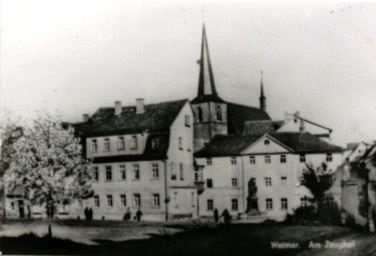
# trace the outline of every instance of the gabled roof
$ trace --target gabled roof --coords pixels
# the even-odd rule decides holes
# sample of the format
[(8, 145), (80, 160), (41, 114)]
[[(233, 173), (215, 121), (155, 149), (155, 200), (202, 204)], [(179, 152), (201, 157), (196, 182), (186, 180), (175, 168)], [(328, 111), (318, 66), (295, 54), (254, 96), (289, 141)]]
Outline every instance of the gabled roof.
[[(271, 133), (267, 135), (273, 138), (277, 141), (291, 149), (295, 154), (302, 153), (329, 153), (342, 152), (343, 148), (329, 143), (309, 133)], [(195, 153), (195, 157), (204, 157), (227, 156), (231, 156), (240, 155), (242, 151), (265, 135), (218, 135), (202, 149)]]
[(119, 115), (115, 115), (113, 107), (100, 108), (92, 115), (86, 123), (80, 123), (75, 126), (79, 135), (84, 137), (93, 136), (105, 136), (121, 134), (128, 134), (146, 132), (159, 132), (168, 130), (184, 105), (189, 101), (185, 99), (181, 100), (154, 104), (149, 104), (144, 106), (144, 112), (141, 114), (136, 114), (136, 110), (135, 106), (122, 107), (122, 111)]
[(275, 133), (270, 135), (285, 145), (293, 149), (295, 153), (328, 153), (341, 152), (344, 150), (343, 148), (327, 142), (307, 132), (300, 133), (296, 132), (285, 132), (281, 133)]
[[(105, 163), (118, 162), (137, 161), (158, 160), (162, 160), (167, 159), (167, 154), (169, 146), (169, 131), (164, 133), (158, 133), (150, 134), (147, 139), (145, 148), (143, 154), (132, 154), (112, 156), (96, 157), (93, 159), (93, 163)], [(156, 139), (158, 140), (158, 148), (152, 148), (152, 140)]]
[(239, 155), (244, 149), (261, 137), (258, 135), (218, 135), (213, 138), (213, 140), (209, 143), (202, 149), (195, 153), (195, 157), (199, 157), (230, 156)]
[(228, 133), (231, 134), (243, 134), (245, 121), (252, 121), (271, 120), (268, 114), (260, 109), (248, 106), (232, 103), (228, 102), (227, 105), (227, 111)]
[(267, 133), (273, 133), (274, 131), (274, 129), (272, 121), (268, 120), (263, 120), (261, 121), (247, 121), (244, 123), (244, 127), (243, 134), (246, 135), (261, 135)]

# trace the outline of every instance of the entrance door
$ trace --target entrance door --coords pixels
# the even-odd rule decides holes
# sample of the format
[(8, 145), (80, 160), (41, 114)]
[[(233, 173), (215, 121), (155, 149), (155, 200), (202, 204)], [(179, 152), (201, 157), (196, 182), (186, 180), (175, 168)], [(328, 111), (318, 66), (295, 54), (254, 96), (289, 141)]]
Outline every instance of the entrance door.
[(23, 200), (19, 200), (18, 202), (19, 212), (19, 216), (20, 218), (24, 218), (25, 217), (24, 208), (24, 202)]

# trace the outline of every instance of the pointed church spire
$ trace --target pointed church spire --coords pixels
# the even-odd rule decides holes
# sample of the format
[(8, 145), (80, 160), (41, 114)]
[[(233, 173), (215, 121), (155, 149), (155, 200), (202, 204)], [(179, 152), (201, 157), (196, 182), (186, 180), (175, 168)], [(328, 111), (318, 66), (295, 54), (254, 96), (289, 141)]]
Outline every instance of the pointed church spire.
[(205, 28), (205, 24), (203, 24), (202, 32), (201, 53), (200, 59), (196, 62), (200, 65), (199, 79), (198, 88), (198, 93), (196, 98), (191, 102), (194, 103), (204, 102), (211, 101), (220, 102), (224, 102), (218, 95), (215, 84), (213, 72), (210, 59), (208, 43)]
[(213, 72), (210, 59), (208, 44), (206, 34), (205, 26), (203, 23), (202, 36), (201, 53), (201, 57), (199, 62), (200, 66), (199, 83), (198, 92), (198, 96), (205, 95), (217, 95), (214, 79)]
[(259, 97), (260, 103), (260, 109), (264, 111), (265, 113), (266, 111), (266, 98), (264, 94), (263, 81), (263, 71), (261, 71), (261, 77), (260, 94), (260, 99)]

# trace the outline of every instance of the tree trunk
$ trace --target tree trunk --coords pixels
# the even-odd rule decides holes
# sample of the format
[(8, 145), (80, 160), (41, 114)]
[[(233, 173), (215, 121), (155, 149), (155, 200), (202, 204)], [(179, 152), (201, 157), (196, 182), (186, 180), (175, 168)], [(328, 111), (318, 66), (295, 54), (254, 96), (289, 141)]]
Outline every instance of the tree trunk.
[(48, 227), (48, 238), (52, 238), (52, 228), (51, 221), (49, 218)]

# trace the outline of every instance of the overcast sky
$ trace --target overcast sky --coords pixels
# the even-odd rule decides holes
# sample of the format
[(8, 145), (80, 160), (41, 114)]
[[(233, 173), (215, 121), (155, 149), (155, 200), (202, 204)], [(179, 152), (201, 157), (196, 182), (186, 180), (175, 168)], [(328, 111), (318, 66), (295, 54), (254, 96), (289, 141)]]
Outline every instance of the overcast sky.
[(334, 129), (333, 141), (343, 146), (346, 142), (376, 139), (376, 5), (371, 3), (332, 2), (328, 3), (268, 2), (261, 3), (246, 1), (176, 1), (172, 2), (152, 1), (131, 2), (127, 1), (57, 1), (3, 0), (2, 5), (1, 72), (1, 107), (16, 116), (34, 118), (36, 110), (59, 111), (66, 121), (80, 121), (83, 113), (91, 114), (100, 106), (113, 106), (114, 101), (119, 100), (125, 105), (133, 105), (136, 98), (143, 97), (147, 103), (186, 98), (192, 99), (196, 95), (199, 67), (196, 62), (199, 58), (202, 25), (205, 21), (212, 64), (218, 93), (225, 100), (258, 107), (260, 71), (263, 70), (268, 112), (273, 119), (283, 119), (285, 111), (291, 112), (298, 111), (306, 118)]

